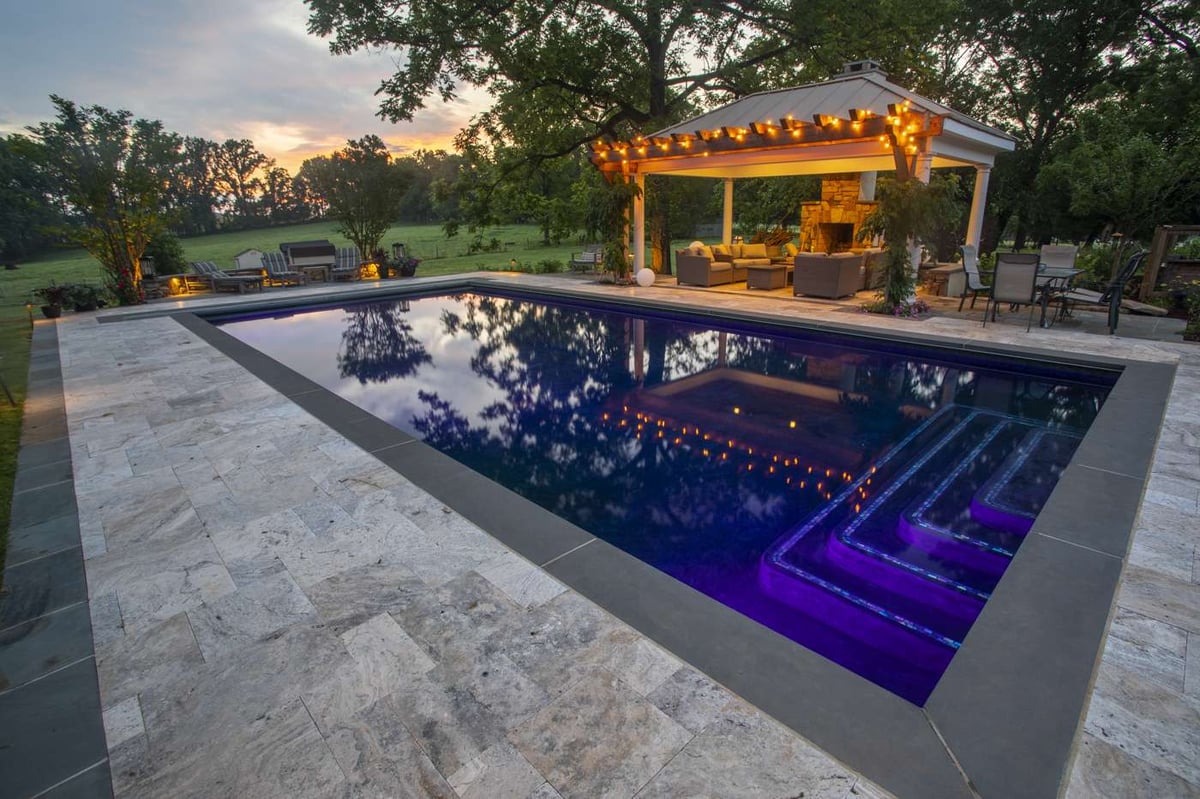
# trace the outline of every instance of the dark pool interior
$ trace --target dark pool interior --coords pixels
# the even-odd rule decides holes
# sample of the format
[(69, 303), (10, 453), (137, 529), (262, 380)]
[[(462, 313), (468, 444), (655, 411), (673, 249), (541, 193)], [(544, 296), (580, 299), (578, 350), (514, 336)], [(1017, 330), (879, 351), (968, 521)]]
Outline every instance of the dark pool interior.
[(924, 703), (1021, 544), (1116, 378), (1106, 372), (1047, 368), (800, 332), (783, 332), (648, 313), (642, 314), (542, 300), (472, 292), (222, 320), (222, 329), (451, 457), (681, 581), (916, 704)]

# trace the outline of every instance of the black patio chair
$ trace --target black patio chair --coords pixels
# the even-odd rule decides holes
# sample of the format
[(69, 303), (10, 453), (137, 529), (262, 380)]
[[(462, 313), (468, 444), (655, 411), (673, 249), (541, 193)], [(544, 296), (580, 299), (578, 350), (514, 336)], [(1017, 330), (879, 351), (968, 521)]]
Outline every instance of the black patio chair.
[(1114, 334), (1118, 326), (1124, 288), (1142, 266), (1148, 254), (1148, 250), (1141, 250), (1131, 256), (1118, 272), (1116, 276), (1107, 283), (1103, 292), (1079, 288), (1075, 288), (1063, 294), (1060, 312), (1061, 316), (1069, 316), (1071, 308), (1077, 306), (1097, 306), (1107, 308), (1109, 334)]

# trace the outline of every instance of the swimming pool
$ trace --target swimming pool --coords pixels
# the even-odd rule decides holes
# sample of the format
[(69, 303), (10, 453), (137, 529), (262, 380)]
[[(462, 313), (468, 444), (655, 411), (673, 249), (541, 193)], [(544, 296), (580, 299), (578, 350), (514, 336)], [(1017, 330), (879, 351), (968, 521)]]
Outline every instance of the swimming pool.
[(925, 703), (1025, 537), (1114, 382), (1114, 372), (1025, 364), (1019, 369), (998, 359), (918, 350), (908, 346), (841, 341), (823, 334), (766, 331), (755, 327), (469, 292), (223, 321), (226, 332), (548, 510), (673, 577), (915, 704)]

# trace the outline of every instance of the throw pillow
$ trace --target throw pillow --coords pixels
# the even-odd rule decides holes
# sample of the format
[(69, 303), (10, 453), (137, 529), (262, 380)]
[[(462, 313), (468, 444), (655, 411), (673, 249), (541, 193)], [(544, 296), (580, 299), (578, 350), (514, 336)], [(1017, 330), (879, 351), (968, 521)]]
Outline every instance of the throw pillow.
[(765, 243), (753, 243), (751, 244), (743, 244), (741, 250), (741, 258), (768, 258)]
[(710, 261), (714, 259), (714, 254), (712, 248), (707, 245), (701, 245), (697, 254), (704, 257), (709, 259)]
[(784, 250), (789, 257), (793, 257), (797, 255), (799, 251), (795, 244), (791, 242), (787, 242), (784, 246)]
[(714, 244), (711, 248), (713, 255), (713, 259), (717, 261), (731, 262), (734, 256), (732, 255), (731, 245), (721, 244)]

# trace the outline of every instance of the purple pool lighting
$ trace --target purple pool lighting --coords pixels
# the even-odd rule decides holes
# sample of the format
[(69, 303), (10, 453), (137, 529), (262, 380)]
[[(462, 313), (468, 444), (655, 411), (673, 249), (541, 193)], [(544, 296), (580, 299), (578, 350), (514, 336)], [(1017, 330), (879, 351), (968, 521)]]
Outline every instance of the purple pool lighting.
[(224, 321), (227, 332), (489, 478), (740, 613), (917, 704), (924, 703), (1003, 575), (1107, 394), (1113, 379), (1100, 373), (1058, 371), (801, 333), (782, 333), (510, 297), (466, 293)]

